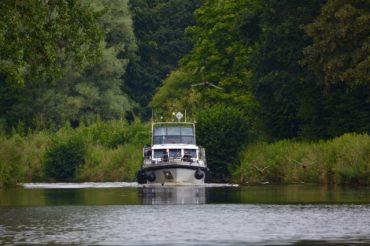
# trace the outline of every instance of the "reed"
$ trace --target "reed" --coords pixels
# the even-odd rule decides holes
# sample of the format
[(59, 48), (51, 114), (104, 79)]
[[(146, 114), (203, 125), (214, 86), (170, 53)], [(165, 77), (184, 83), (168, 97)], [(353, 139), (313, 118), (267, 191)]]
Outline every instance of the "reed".
[[(27, 132), (22, 129), (15, 129), (11, 135), (6, 135), (4, 131), (0, 131), (0, 186), (11, 186), (21, 182), (41, 182), (57, 180), (80, 181), (133, 181), (137, 170), (141, 162), (141, 152), (142, 146), (150, 142), (150, 129), (149, 125), (136, 121), (131, 124), (129, 124), (123, 120), (114, 120), (116, 121), (103, 122), (99, 121), (89, 126), (84, 126), (74, 129), (68, 126), (63, 127), (56, 132), (41, 131), (37, 132)], [(58, 174), (60, 170), (64, 170), (63, 165), (68, 165), (71, 171), (68, 177), (59, 178)], [(74, 163), (77, 161), (82, 163)]]
[(43, 166), (45, 150), (50, 143), (50, 138), (48, 132), (38, 132), (38, 133), (25, 136), (15, 134), (10, 137), (3, 135), (0, 136), (0, 141), (1, 145), (0, 152), (0, 186), (7, 186), (16, 184), (18, 182), (32, 182), (44, 180), (44, 168)]
[(366, 134), (346, 134), (342, 136), (328, 141), (310, 142), (299, 142), (291, 140), (282, 140), (271, 144), (263, 143), (248, 146), (241, 154), (241, 164), (238, 169), (234, 172), (234, 179), (242, 183), (251, 182), (249, 183), (272, 182), (284, 183), (301, 182), (308, 182), (332, 184), (370, 184), (370, 136)]
[(85, 163), (78, 169), (76, 177), (77, 181), (92, 181), (96, 182), (117, 181), (135, 181), (136, 172), (140, 167), (142, 156), (141, 150), (142, 146), (138, 146), (134, 144), (126, 144), (113, 149), (108, 148), (100, 145), (90, 145), (88, 148)]

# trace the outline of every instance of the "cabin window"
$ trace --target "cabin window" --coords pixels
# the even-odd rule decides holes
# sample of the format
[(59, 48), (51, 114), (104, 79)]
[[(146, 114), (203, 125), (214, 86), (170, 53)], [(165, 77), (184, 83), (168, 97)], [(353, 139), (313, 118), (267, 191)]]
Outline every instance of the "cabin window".
[(184, 135), (189, 136), (193, 136), (193, 128), (191, 127), (182, 127), (181, 134)]
[(154, 136), (153, 139), (153, 144), (163, 144), (164, 142), (165, 136)]
[(190, 136), (182, 136), (182, 140), (181, 142), (185, 144), (195, 144), (194, 137)]
[(181, 135), (181, 128), (179, 127), (168, 127), (167, 130), (167, 135), (174, 135), (178, 136)]
[(175, 126), (163, 127), (165, 126), (161, 127), (155, 127), (154, 129), (153, 144), (176, 144), (180, 143), (187, 144), (195, 144), (194, 133), (193, 127)]
[(193, 158), (196, 158), (196, 150), (194, 149), (185, 149), (184, 151), (184, 155), (190, 155), (192, 159)]
[(154, 136), (162, 136), (167, 135), (166, 132), (166, 127), (156, 127), (158, 128), (154, 128)]
[(169, 152), (169, 156), (172, 158), (181, 158), (181, 149), (170, 149)]
[(154, 158), (162, 158), (165, 154), (166, 156), (167, 152), (166, 149), (158, 149), (154, 150)]

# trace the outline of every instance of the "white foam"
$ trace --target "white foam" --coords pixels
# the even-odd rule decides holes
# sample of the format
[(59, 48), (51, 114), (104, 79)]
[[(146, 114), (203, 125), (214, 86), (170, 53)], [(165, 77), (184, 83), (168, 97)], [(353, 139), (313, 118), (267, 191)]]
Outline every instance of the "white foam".
[(136, 182), (85, 182), (83, 183), (24, 183), (20, 185), (24, 187), (24, 188), (33, 189), (69, 189), (88, 188), (109, 188), (130, 187), (139, 187), (139, 184)]
[(205, 183), (204, 186), (207, 187), (239, 187), (239, 185), (238, 184), (222, 183)]
[[(83, 183), (25, 183), (19, 184), (23, 187), (29, 189), (71, 189), (92, 188), (121, 188), (149, 186), (151, 185), (141, 185), (136, 182), (85, 182)], [(219, 183), (206, 183), (202, 185), (196, 185), (198, 187), (238, 187), (238, 184), (233, 184), (225, 183), (227, 184)], [(183, 186), (181, 185), (171, 185), (171, 183), (168, 183), (163, 186), (172, 186), (170, 187), (179, 186)], [(195, 185), (182, 185), (184, 186), (195, 186)], [(159, 183), (158, 186), (162, 186)]]

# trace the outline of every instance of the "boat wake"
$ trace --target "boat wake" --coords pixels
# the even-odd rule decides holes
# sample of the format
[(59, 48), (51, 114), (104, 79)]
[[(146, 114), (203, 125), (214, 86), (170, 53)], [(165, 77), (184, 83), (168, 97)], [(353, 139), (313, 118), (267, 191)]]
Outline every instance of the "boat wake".
[(138, 187), (139, 185), (135, 182), (85, 182), (83, 183), (24, 183), (20, 185), (24, 187), (24, 188), (31, 189), (71, 189), (90, 188), (111, 188), (132, 187)]
[[(83, 183), (25, 183), (19, 184), (23, 187), (27, 189), (72, 189), (93, 188), (116, 188), (145, 187), (149, 187), (147, 186), (141, 185), (136, 182), (85, 182)], [(237, 187), (240, 185), (234, 184), (210, 183), (206, 183), (201, 185), (187, 185), (193, 187)], [(180, 187), (180, 186), (170, 185), (165, 184), (164, 187)]]

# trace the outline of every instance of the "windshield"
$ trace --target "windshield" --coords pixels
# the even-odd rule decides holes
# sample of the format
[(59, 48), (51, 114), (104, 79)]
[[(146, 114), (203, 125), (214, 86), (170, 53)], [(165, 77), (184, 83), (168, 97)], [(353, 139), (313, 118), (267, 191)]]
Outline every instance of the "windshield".
[(154, 128), (153, 137), (153, 144), (180, 144), (178, 143), (185, 144), (195, 144), (194, 130), (192, 126), (164, 126), (166, 127), (160, 126), (162, 127), (156, 127)]

